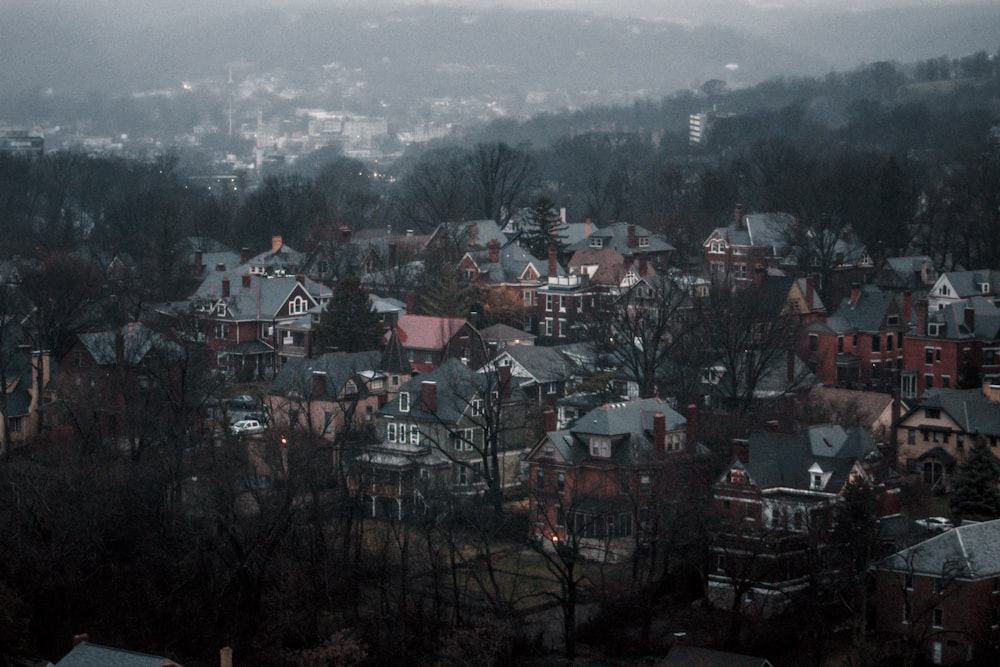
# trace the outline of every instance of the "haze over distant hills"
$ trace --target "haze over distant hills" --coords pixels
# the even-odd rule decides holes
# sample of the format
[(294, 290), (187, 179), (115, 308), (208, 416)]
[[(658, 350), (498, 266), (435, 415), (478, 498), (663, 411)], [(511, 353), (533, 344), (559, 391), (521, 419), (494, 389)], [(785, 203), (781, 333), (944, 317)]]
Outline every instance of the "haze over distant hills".
[[(867, 11), (837, 11), (817, 0), (786, 8), (731, 0), (662, 2), (626, 0), (615, 10), (598, 1), (545, 3), (560, 10), (518, 11), (508, 8), (463, 9), (431, 3), (340, 7), (306, 2), (197, 2), (182, 0), (176, 3), (66, 0), (60, 3), (11, 0), (0, 7), (0, 95), (15, 95), (30, 89), (78, 95), (96, 91), (111, 95), (179, 86), (181, 81), (223, 77), (234, 62), (239, 76), (279, 69), (287, 76), (283, 84), (310, 88), (329, 83), (322, 95), (337, 99), (363, 91), (370, 104), (420, 97), (533, 91), (593, 91), (595, 104), (612, 91), (653, 97), (716, 78), (738, 87), (777, 76), (814, 75), (878, 60), (910, 61), (944, 55), (957, 56), (984, 49), (994, 54), (1000, 44), (1000, 27), (995, 2), (972, 4), (924, 4)], [(615, 18), (561, 9), (570, 5), (611, 15)], [(525, 8), (539, 5), (535, 0), (510, 0), (509, 4)], [(622, 12), (684, 23), (619, 17)]]

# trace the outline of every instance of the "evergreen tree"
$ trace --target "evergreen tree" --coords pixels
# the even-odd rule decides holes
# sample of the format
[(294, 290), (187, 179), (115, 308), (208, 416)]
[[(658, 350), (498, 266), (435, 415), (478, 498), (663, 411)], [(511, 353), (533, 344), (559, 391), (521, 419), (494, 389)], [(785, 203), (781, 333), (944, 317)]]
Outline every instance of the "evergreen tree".
[(950, 504), (953, 515), (957, 518), (983, 520), (992, 519), (1000, 517), (1000, 488), (997, 483), (1000, 478), (1000, 463), (990, 450), (984, 437), (978, 435), (968, 456), (959, 469), (953, 480), (953, 488), (950, 499)]
[(552, 200), (542, 195), (533, 204), (528, 227), (523, 231), (520, 242), (522, 246), (538, 259), (546, 259), (550, 247), (554, 247), (561, 252), (565, 245), (562, 235), (566, 228)]
[(476, 300), (477, 292), (475, 285), (461, 274), (456, 266), (448, 260), (445, 253), (434, 253), (427, 258), (423, 275), (423, 283), (419, 297), (419, 309), (421, 314), (444, 317), (468, 318), (471, 309)]
[(332, 298), (324, 308), (317, 331), (317, 342), (320, 347), (333, 348), (347, 352), (358, 352), (376, 349), (384, 331), (378, 315), (372, 308), (369, 296), (361, 286), (360, 280), (356, 276), (348, 275), (340, 279), (333, 288)]

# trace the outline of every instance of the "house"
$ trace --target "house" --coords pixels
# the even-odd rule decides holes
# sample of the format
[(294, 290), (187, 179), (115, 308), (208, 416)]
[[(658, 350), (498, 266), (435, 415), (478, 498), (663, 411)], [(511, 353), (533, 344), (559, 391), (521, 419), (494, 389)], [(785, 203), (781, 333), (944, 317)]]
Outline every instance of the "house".
[(737, 205), (734, 211), (733, 222), (727, 226), (714, 229), (703, 243), (703, 259), (706, 275), (715, 280), (722, 279), (731, 280), (735, 284), (744, 284), (761, 279), (769, 267), (795, 264), (788, 261), (793, 230), (796, 222), (793, 216), (781, 213), (774, 213), (747, 215), (742, 206)]
[(384, 355), (380, 352), (362, 352), (358, 353), (332, 352), (310, 359), (290, 359), (280, 370), (268, 388), (268, 401), (271, 407), (272, 429), (288, 434), (295, 433), (332, 442), (345, 432), (358, 431), (373, 423), (375, 411), (389, 398), (388, 375), (382, 371)]
[(72, 650), (55, 663), (53, 667), (181, 667), (181, 665), (166, 657), (136, 652), (92, 643), (84, 639), (75, 644)]
[(428, 237), (423, 249), (424, 253), (434, 249), (443, 251), (456, 258), (460, 258), (467, 250), (486, 248), (494, 240), (502, 246), (508, 242), (500, 227), (494, 220), (485, 219), (472, 221), (453, 221), (441, 223)]
[(998, 284), (1000, 284), (1000, 272), (988, 270), (977, 270), (975, 271), (955, 271), (942, 273), (929, 291), (928, 296), (929, 307), (931, 312), (941, 309), (947, 305), (956, 303), (976, 296), (989, 297), (996, 295)]
[(532, 402), (538, 405), (552, 405), (566, 394), (567, 386), (580, 379), (582, 371), (568, 355), (564, 354), (560, 346), (536, 346), (515, 345), (504, 348), (490, 363), (489, 367), (508, 367), (515, 382)]
[(409, 362), (417, 372), (428, 372), (452, 358), (465, 360), (474, 367), (479, 367), (485, 362), (486, 347), (479, 332), (464, 319), (405, 314), (400, 317), (394, 330)]
[(695, 419), (688, 420), (658, 398), (603, 404), (585, 414), (568, 429), (556, 430), (554, 411), (547, 411), (546, 435), (525, 456), (532, 538), (549, 548), (556, 543), (572, 544), (584, 557), (617, 562), (630, 556), (643, 539), (648, 539), (663, 502), (677, 501), (686, 495), (685, 479), (689, 482), (698, 477), (688, 467), (700, 453), (693, 432)]
[(600, 229), (595, 229), (585, 238), (567, 246), (566, 251), (572, 253), (586, 249), (596, 250), (613, 249), (624, 258), (632, 263), (647, 262), (658, 270), (665, 271), (676, 249), (662, 238), (642, 226), (623, 222), (616, 222)]
[(492, 357), (498, 354), (510, 346), (534, 346), (537, 336), (526, 331), (500, 323), (481, 329), (480, 333)]
[(574, 342), (586, 338), (584, 328), (596, 307), (598, 291), (586, 275), (549, 276), (546, 284), (538, 288), (535, 293), (537, 300), (535, 308), (539, 342), (543, 344)]
[(517, 245), (511, 244), (501, 247), (499, 240), (491, 239), (485, 250), (468, 250), (459, 261), (459, 271), (466, 281), (499, 293), (497, 298), (522, 305), (525, 311), (524, 328), (531, 331), (535, 328), (534, 314), (537, 300), (536, 291), (547, 282), (548, 276), (566, 276), (565, 272), (556, 260), (556, 250), (552, 248), (546, 261), (534, 257), (526, 250)]
[(33, 351), (21, 345), (9, 321), (8, 328), (0, 340), (0, 389), (4, 394), (0, 416), (0, 454), (7, 454), (9, 449), (37, 437), (42, 431), (42, 408), (51, 398), (46, 391), (51, 389), (50, 382), (53, 378), (54, 364), (48, 351)]
[[(904, 397), (913, 398), (930, 389), (975, 386), (982, 380), (1000, 379), (1000, 310), (991, 298), (976, 296), (967, 299), (952, 301), (937, 300), (937, 309), (930, 308), (931, 299), (919, 299), (915, 311), (915, 322), (904, 338), (903, 370), (900, 375), (900, 391)], [(943, 284), (935, 289), (951, 288)]]
[(264, 276), (280, 276), (297, 274), (307, 258), (305, 254), (295, 250), (284, 244), (282, 236), (273, 236), (270, 249), (242, 262), (247, 265), (250, 274)]
[(965, 524), (902, 550), (875, 563), (871, 568), (875, 578), (875, 623), (882, 646), (890, 653), (911, 652), (911, 659), (922, 657), (931, 663), (943, 665), (964, 664), (976, 660), (994, 662), (1000, 622), (1000, 520)]
[(876, 443), (890, 443), (894, 442), (893, 429), (901, 413), (909, 408), (905, 403), (896, 399), (891, 393), (885, 393), (820, 386), (812, 389), (809, 396), (809, 409), (826, 416), (826, 422), (839, 424), (843, 426), (859, 426), (867, 429)]
[[(310, 345), (306, 337), (310, 330), (307, 322), (295, 322), (327, 302), (331, 295), (330, 289), (302, 275), (280, 275), (280, 271), (271, 275), (244, 266), (235, 271), (223, 270), (211, 272), (188, 300), (167, 304), (159, 308), (160, 313), (173, 319), (178, 332), (193, 340), (206, 343), (215, 355), (215, 365), (220, 371), (245, 379), (273, 377), (281, 359), (307, 356)], [(254, 266), (268, 268), (266, 262)], [(284, 330), (279, 338), (278, 329), (283, 326)]]
[(981, 388), (964, 390), (950, 389), (935, 389), (927, 392), (904, 413), (896, 424), (896, 452), (898, 468), (919, 478), (928, 488), (946, 490), (950, 487), (951, 477), (964, 460), (976, 437), (984, 437), (993, 448), (1000, 442), (1000, 392), (993, 385), (985, 384)]
[(199, 281), (203, 280), (207, 272), (214, 270), (220, 265), (233, 270), (247, 259), (218, 241), (209, 237), (191, 236), (183, 239), (176, 245), (176, 252), (191, 279)]
[(927, 294), (938, 279), (938, 273), (934, 265), (932, 258), (926, 255), (917, 255), (913, 256), (891, 257), (885, 259), (883, 265), (874, 276), (874, 284), (885, 290), (902, 292), (907, 290), (922, 296)]
[(524, 451), (526, 400), (511, 381), (509, 371), (502, 368), (494, 372), (476, 372), (457, 359), (448, 359), (439, 368), (413, 378), (399, 389), (399, 393), (376, 413), (377, 444), (368, 448), (359, 460), (366, 471), (363, 488), (373, 514), (402, 518), (414, 509), (422, 510), (457, 499), (477, 495), (489, 489), (488, 476), (499, 493), (520, 483), (521, 457)]
[[(808, 548), (829, 551), (836, 547), (824, 538), (835, 524), (835, 510), (852, 479), (873, 483), (881, 494), (899, 492), (887, 483), (886, 461), (864, 428), (845, 429), (838, 425), (822, 425), (796, 433), (759, 432), (734, 444), (734, 458), (712, 487), (713, 504), (718, 520), (709, 545), (713, 560), (708, 579), (708, 599), (716, 607), (768, 618), (784, 611), (807, 590), (817, 573), (806, 570)], [(821, 574), (820, 581), (832, 571)]]
[(908, 292), (902, 300), (893, 292), (884, 291), (875, 286), (854, 284), (850, 294), (825, 321), (815, 320), (804, 328), (806, 343), (802, 352), (819, 380), (826, 386), (856, 388), (864, 386), (891, 390), (895, 388), (899, 371), (904, 367), (904, 337), (909, 327), (910, 298)]

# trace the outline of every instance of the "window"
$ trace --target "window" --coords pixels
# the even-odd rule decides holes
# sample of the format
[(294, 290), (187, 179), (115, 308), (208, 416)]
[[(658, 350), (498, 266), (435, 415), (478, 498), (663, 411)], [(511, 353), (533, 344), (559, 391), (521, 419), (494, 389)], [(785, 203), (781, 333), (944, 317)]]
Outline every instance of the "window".
[(900, 380), (901, 382), (901, 387), (900, 387), (902, 396), (906, 398), (913, 398), (916, 396), (917, 386), (917, 376), (913, 373), (908, 373), (904, 372), (901, 376)]
[(306, 313), (308, 308), (308, 302), (303, 296), (297, 296), (289, 302), (289, 314), (294, 315)]
[(839, 353), (843, 353), (844, 349), (844, 337), (842, 336), (838, 336), (837, 339), (837, 352)]
[(471, 400), (471, 416), (478, 416), (482, 415), (482, 411), (483, 403), (482, 399), (477, 397)]
[(934, 385), (933, 381), (934, 377), (932, 374), (925, 374), (925, 389), (932, 389)]
[(21, 433), (23, 428), (23, 417), (18, 416), (16, 417), (10, 417), (8, 420), (8, 429), (10, 433), (14, 434)]
[(642, 248), (646, 248), (650, 246), (650, 241), (648, 236), (642, 236), (638, 238), (638, 247)]
[(912, 445), (916, 445), (916, 429), (910, 427), (907, 431), (907, 444)]
[(897, 326), (899, 323), (899, 315), (888, 315), (887, 318), (887, 326)]
[(933, 611), (932, 625), (936, 628), (943, 628), (943, 609), (939, 608), (935, 608)]
[(723, 554), (718, 554), (716, 558), (716, 569), (721, 572), (725, 572), (726, 566), (726, 556)]
[(401, 392), (399, 395), (399, 411), (403, 413), (408, 413), (410, 410), (410, 396), (409, 392)]
[(388, 422), (386, 429), (386, 440), (391, 443), (395, 443), (397, 440), (397, 424), (393, 422)]
[(547, 382), (546, 385), (546, 394), (557, 394), (557, 382)]
[(913, 577), (912, 573), (906, 573), (904, 576), (904, 586), (905, 590), (913, 590)]
[(881, 352), (881, 335), (873, 335), (871, 341), (871, 348), (872, 352)]
[(261, 328), (261, 333), (260, 335), (262, 339), (271, 339), (274, 335), (274, 327), (273, 323), (262, 323)]
[(475, 432), (471, 427), (466, 429), (460, 429), (452, 433), (450, 437), (451, 437), (453, 444), (453, 450), (459, 452), (468, 451), (472, 451), (474, 442)]
[[(810, 352), (815, 352), (818, 348), (818, 335), (814, 334), (809, 334), (808, 341), (808, 348)], [(842, 343), (842, 339), (838, 337), (838, 343)]]
[(925, 418), (932, 419), (940, 419), (940, 409), (932, 408), (925, 408), (924, 412)]
[(590, 247), (595, 248), (603, 248), (603, 239), (598, 237), (594, 237), (592, 236), (589, 243)]
[(390, 378), (390, 386), (395, 388), (399, 386), (400, 384), (400, 377), (397, 375), (391, 375)]
[(230, 324), (216, 323), (215, 326), (215, 339), (228, 339), (230, 334)]
[(523, 302), (525, 307), (529, 307), (533, 306), (533, 292), (529, 290), (525, 290), (523, 293)]
[(651, 475), (640, 475), (640, 492), (644, 494), (649, 494), (652, 490), (651, 479)]
[(544, 332), (546, 336), (553, 336), (553, 318), (546, 318), (544, 321)]
[(565, 487), (565, 477), (564, 473), (557, 473), (557, 491), (562, 492)]
[(551, 312), (553, 309), (553, 295), (549, 294), (545, 294), (545, 308), (546, 312)]
[(410, 440), (411, 444), (419, 444), (420, 440), (420, 432), (418, 427), (415, 423), (410, 426)]
[(566, 297), (561, 295), (558, 297), (559, 309), (559, 313), (566, 313)]
[(591, 438), (590, 443), (590, 452), (591, 456), (605, 458), (610, 457), (610, 439), (606, 438)]
[(930, 347), (925, 347), (925, 364), (929, 365), (933, 364), (934, 360), (934, 348)]
[(709, 248), (709, 252), (713, 254), (721, 254), (725, 252), (725, 247), (723, 242), (716, 240), (710, 242)]
[(559, 332), (558, 337), (565, 338), (567, 334), (568, 328), (568, 322), (566, 318), (561, 318), (558, 320), (559, 324)]
[(939, 577), (935, 577), (933, 580), (933, 594), (940, 595), (943, 591), (943, 580)]
[(543, 491), (545, 488), (545, 472), (541, 469), (536, 469), (536, 482), (535, 486), (537, 491)]
[(942, 380), (941, 384), (942, 388), (950, 388), (951, 379), (949, 375), (943, 375), (941, 379)]
[(908, 600), (904, 600), (903, 609), (903, 615), (902, 622), (905, 624), (909, 624), (912, 620), (912, 614), (911, 605)]

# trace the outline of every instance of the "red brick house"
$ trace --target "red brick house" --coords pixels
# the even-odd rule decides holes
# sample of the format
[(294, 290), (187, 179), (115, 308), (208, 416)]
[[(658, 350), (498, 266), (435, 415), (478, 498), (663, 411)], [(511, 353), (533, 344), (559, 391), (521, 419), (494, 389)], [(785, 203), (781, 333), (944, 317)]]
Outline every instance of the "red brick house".
[(874, 563), (872, 570), (875, 576), (876, 626), (885, 653), (902, 655), (912, 661), (922, 659), (936, 665), (965, 664), (974, 660), (979, 664), (996, 664), (997, 648), (1000, 637), (1000, 550), (1000, 520), (961, 525)]
[(673, 246), (660, 237), (641, 226), (623, 222), (616, 222), (600, 229), (593, 229), (590, 234), (567, 247), (566, 252), (575, 253), (586, 250), (595, 251), (612, 249), (629, 264), (647, 263), (660, 271), (666, 270), (675, 251)]
[(562, 276), (549, 277), (547, 283), (536, 290), (536, 302), (535, 310), (538, 327), (538, 341), (543, 344), (574, 342), (585, 336), (584, 325), (592, 316), (598, 303), (599, 290), (591, 282), (587, 275), (566, 275)]
[(855, 388), (864, 387), (891, 389), (895, 388), (899, 371), (904, 365), (904, 337), (909, 327), (909, 294), (901, 300), (895, 293), (881, 290), (873, 285), (862, 286), (855, 284), (849, 297), (844, 299), (835, 312), (823, 321), (815, 321), (804, 330), (805, 346), (801, 352), (820, 381), (826, 386)]
[(525, 457), (532, 537), (543, 544), (570, 541), (585, 557), (613, 561), (628, 557), (644, 539), (648, 539), (659, 504), (672, 495), (677, 499), (683, 495), (682, 485), (667, 484), (668, 478), (676, 482), (680, 473), (698, 454), (690, 423), (661, 399), (651, 398), (629, 402), (605, 404), (587, 413), (567, 430), (555, 430), (554, 412), (548, 412), (547, 434)]

